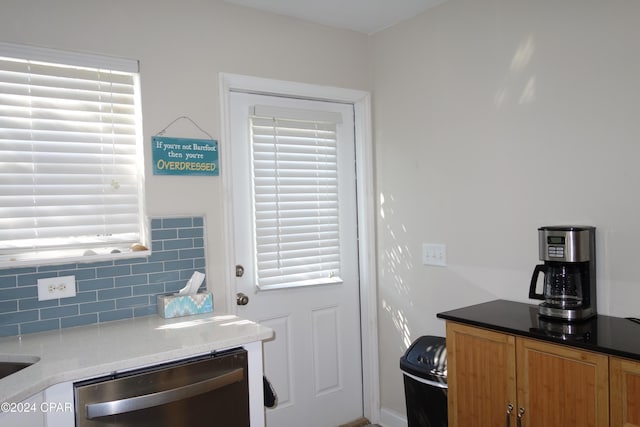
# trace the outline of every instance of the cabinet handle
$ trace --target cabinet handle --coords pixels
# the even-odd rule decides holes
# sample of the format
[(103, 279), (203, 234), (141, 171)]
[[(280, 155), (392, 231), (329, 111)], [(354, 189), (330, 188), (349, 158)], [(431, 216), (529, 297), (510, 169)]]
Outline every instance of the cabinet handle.
[(506, 427), (510, 427), (510, 424), (511, 414), (514, 407), (513, 406), (511, 403), (509, 403), (507, 408), (506, 417)]
[(520, 407), (518, 412), (517, 419), (517, 427), (522, 427), (522, 416), (524, 415), (525, 411), (526, 410), (522, 407)]

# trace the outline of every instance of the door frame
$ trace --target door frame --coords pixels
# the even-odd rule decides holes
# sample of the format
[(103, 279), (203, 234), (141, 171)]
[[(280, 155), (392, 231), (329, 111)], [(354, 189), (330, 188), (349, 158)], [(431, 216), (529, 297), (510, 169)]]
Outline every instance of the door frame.
[(227, 172), (231, 162), (230, 150), (225, 150), (225, 142), (230, 141), (230, 96), (233, 91), (345, 103), (353, 104), (355, 113), (355, 133), (359, 274), (361, 351), (362, 367), (364, 416), (374, 423), (379, 421), (380, 412), (379, 363), (378, 355), (377, 276), (375, 241), (375, 216), (374, 167), (371, 116), (371, 97), (368, 92), (341, 88), (278, 80), (235, 74), (219, 73), (219, 85), (221, 120), (221, 138), (222, 142), (219, 146), (223, 192), (225, 262), (224, 267), (224, 277), (227, 284), (226, 311), (236, 314), (235, 296), (236, 292), (235, 279), (233, 228), (232, 202), (233, 194), (231, 174)]

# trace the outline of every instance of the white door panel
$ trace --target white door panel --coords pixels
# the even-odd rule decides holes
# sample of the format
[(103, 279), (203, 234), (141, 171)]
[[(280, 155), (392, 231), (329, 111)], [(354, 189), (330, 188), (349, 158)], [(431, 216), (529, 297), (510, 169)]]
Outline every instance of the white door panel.
[[(244, 267), (244, 275), (236, 279), (236, 289), (249, 297), (248, 304), (237, 308), (238, 315), (261, 323), (274, 329), (275, 338), (264, 343), (265, 373), (273, 385), (278, 397), (278, 407), (267, 411), (267, 427), (307, 426), (333, 427), (363, 416), (358, 261), (357, 220), (353, 110), (352, 105), (239, 93), (232, 93), (230, 99), (231, 142), (228, 148), (231, 152), (235, 254), (235, 262)], [(264, 290), (260, 290), (256, 285), (255, 254), (253, 231), (253, 205), (249, 116), (250, 106), (271, 105), (279, 107), (339, 112), (344, 120), (337, 125), (338, 159), (340, 266), (338, 283)]]
[(291, 405), (291, 396), (293, 372), (291, 371), (293, 364), (291, 360), (292, 356), (290, 324), (290, 320), (289, 316), (285, 315), (284, 316), (270, 319), (263, 319), (258, 322), (274, 330), (274, 337), (278, 337), (264, 343), (264, 352), (269, 354), (269, 359), (265, 358), (265, 372), (268, 370), (270, 374), (269, 379), (272, 384), (277, 391), (278, 401), (278, 406), (281, 408)]

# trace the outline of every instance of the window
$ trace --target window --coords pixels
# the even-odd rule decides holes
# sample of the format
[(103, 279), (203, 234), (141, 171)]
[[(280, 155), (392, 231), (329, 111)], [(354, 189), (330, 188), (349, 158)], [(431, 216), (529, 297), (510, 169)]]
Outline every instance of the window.
[(299, 286), (340, 282), (340, 237), (338, 207), (338, 168), (336, 126), (342, 121), (339, 113), (287, 109), (278, 107), (255, 106), (250, 122), (251, 128), (253, 175), (254, 231), (258, 286), (263, 289), (276, 287)]
[(101, 257), (131, 256), (131, 247), (144, 250), (137, 255), (147, 254), (147, 231), (143, 195), (144, 179), (141, 144), (141, 121), (138, 64), (134, 61), (92, 55), (78, 54), (0, 43), (0, 265), (31, 264), (82, 257), (78, 260), (94, 261)]

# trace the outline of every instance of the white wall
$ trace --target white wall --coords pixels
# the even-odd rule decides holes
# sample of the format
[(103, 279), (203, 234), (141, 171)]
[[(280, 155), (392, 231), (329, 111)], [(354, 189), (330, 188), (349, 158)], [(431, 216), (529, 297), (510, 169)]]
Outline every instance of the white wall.
[[(208, 283), (213, 289), (215, 310), (225, 310), (226, 295), (223, 274), (223, 214), (221, 177), (154, 176), (152, 172), (150, 138), (179, 116), (187, 115), (216, 139), (220, 138), (218, 79), (219, 71), (363, 90), (369, 90), (368, 38), (358, 33), (343, 31), (226, 4), (219, 0), (114, 0), (104, 1), (82, 0), (2, 0), (0, 7), (0, 40), (61, 49), (82, 51), (138, 59), (141, 65), (142, 105), (145, 147), (147, 202), (149, 216), (206, 215)], [(165, 135), (180, 137), (207, 137), (183, 119), (170, 128)], [(224, 149), (225, 140), (219, 144)]]
[[(434, 316), (441, 311), (497, 298), (528, 302), (528, 285), (537, 257), (537, 228), (546, 224), (591, 224), (597, 227), (598, 304), (601, 313), (619, 316), (640, 315), (640, 195), (637, 188), (640, 181), (640, 80), (640, 2), (629, 0), (448, 0), (445, 4), (374, 36), (374, 127), (377, 155), (377, 186), (380, 199), (378, 233), (382, 406), (404, 414), (404, 398), (398, 360), (410, 342), (424, 334), (444, 335), (444, 322)], [(446, 243), (448, 264), (446, 268), (421, 266), (421, 243)]]

